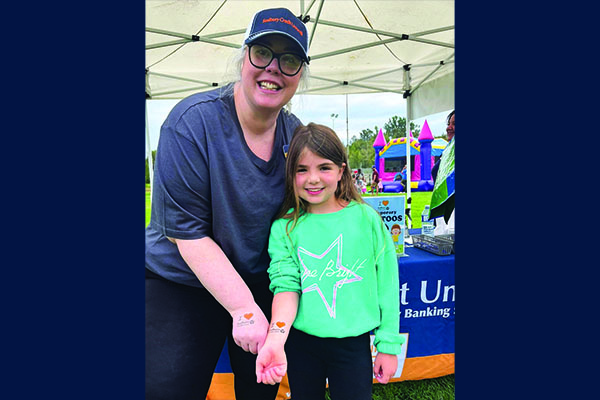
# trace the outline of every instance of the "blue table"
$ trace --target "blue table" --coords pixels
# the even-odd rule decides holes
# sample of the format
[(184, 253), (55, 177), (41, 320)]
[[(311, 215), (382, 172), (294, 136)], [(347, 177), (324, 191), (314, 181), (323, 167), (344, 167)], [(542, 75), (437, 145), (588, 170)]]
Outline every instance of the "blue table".
[[(407, 247), (405, 251), (408, 257), (399, 257), (400, 295), (400, 333), (408, 333), (409, 338), (403, 377), (410, 374), (410, 359), (425, 357), (432, 361), (431, 371), (424, 374), (435, 374), (434, 370), (441, 369), (446, 370), (451, 368), (451, 374), (454, 369), (454, 340), (455, 294), (454, 266), (455, 258), (454, 254), (446, 256), (439, 256), (414, 247)], [(436, 366), (439, 362), (444, 365)]]

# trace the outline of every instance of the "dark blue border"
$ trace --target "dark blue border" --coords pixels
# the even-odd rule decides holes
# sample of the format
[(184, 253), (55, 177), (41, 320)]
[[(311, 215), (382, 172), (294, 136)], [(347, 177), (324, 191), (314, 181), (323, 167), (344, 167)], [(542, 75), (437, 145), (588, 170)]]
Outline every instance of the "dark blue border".
[(4, 156), (14, 160), (4, 168), (2, 203), (3, 227), (6, 233), (2, 282), (4, 362), (8, 367), (2, 392), (14, 392), (14, 398), (44, 398), (49, 396), (78, 399), (144, 398), (144, 183), (143, 178), (144, 142), (144, 0), (89, 8), (72, 3), (54, 3), (48, 8), (42, 3), (11, 14), (27, 16), (26, 40), (9, 40), (5, 47), (5, 63), (15, 67), (5, 77), (3, 94), (9, 105), (3, 116)]

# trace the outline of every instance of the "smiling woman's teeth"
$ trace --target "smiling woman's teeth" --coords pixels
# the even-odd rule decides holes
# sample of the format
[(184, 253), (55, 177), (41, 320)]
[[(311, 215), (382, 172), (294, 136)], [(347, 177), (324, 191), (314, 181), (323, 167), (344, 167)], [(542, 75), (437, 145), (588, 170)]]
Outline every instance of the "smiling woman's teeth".
[(277, 85), (273, 83), (267, 82), (260, 82), (260, 86), (262, 89), (273, 90), (277, 90), (281, 88)]

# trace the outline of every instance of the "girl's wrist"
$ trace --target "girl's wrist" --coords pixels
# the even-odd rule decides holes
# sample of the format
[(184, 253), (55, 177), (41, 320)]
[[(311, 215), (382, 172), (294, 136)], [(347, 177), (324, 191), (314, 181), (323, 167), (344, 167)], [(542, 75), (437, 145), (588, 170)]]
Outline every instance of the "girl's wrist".
[(289, 331), (289, 325), (281, 321), (271, 322), (267, 335), (267, 340), (276, 343), (284, 344), (287, 338)]
[(265, 345), (269, 345), (269, 347), (282, 350), (283, 351), (285, 346), (286, 340), (287, 339), (284, 335), (278, 334), (273, 334), (269, 333), (266, 338), (265, 341)]

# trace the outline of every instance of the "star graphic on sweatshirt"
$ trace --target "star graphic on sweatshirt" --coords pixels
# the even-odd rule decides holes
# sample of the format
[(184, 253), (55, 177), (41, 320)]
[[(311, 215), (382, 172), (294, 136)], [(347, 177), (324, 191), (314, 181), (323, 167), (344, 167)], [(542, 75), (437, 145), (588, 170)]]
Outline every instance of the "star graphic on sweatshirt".
[[(343, 237), (341, 233), (329, 246), (323, 253), (319, 255), (311, 252), (302, 247), (298, 247), (298, 258), (302, 266), (302, 280), (304, 288), (302, 292), (304, 294), (314, 291), (320, 296), (331, 318), (336, 318), (336, 303), (339, 290), (346, 284), (361, 281), (363, 278), (341, 264), (342, 253)], [(327, 301), (324, 293), (332, 293), (332, 299), (331, 304)], [(334, 276), (341, 276), (344, 277), (336, 281)], [(304, 284), (305, 280), (310, 285), (306, 286)]]

